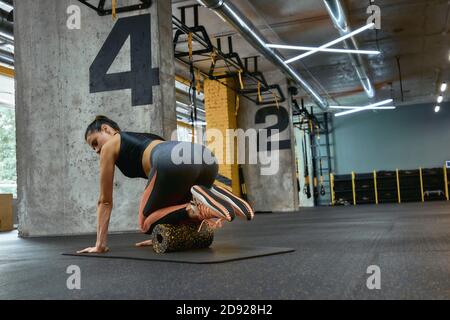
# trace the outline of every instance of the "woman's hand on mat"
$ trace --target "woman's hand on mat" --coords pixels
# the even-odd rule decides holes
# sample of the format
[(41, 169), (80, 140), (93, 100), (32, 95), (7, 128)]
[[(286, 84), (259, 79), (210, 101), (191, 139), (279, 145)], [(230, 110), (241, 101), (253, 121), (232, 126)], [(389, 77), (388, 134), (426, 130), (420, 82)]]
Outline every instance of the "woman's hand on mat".
[(145, 240), (147, 241), (140, 242), (135, 244), (137, 247), (146, 246), (152, 246), (152, 240)]
[(76, 252), (78, 253), (105, 253), (109, 251), (109, 248), (107, 247), (89, 247), (82, 250)]

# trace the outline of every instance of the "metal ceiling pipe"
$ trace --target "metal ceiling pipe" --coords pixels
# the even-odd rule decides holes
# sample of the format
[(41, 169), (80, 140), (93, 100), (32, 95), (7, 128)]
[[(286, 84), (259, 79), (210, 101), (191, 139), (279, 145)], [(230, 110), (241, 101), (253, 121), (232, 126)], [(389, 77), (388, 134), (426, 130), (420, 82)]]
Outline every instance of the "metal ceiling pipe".
[(4, 56), (0, 54), (0, 62), (6, 64), (10, 66), (13, 66), (14, 65), (14, 61), (9, 58)]
[(324, 110), (328, 110), (328, 103), (314, 90), (312, 86), (303, 79), (291, 66), (284, 62), (285, 60), (277, 50), (266, 47), (267, 40), (257, 29), (249, 19), (243, 14), (232, 4), (227, 0), (196, 0), (202, 5), (214, 11), (222, 18), (233, 26), (247, 41), (267, 59), (277, 66), (290, 78), (297, 84), (304, 89), (307, 93), (320, 108)]
[(12, 53), (6, 52), (2, 50), (1, 52), (0, 50), (0, 62), (7, 64), (11, 66), (15, 65), (14, 64), (14, 57)]
[(5, 44), (9, 44), (13, 46), (14, 46), (14, 38), (6, 35), (7, 34), (2, 33), (1, 29), (0, 32), (0, 41), (3, 42), (2, 45)]
[(0, 39), (4, 40), (11, 44), (13, 44), (14, 37), (13, 32), (13, 24), (12, 22), (8, 20), (10, 16), (8, 12), (4, 10), (0, 9)]
[(3, 3), (12, 7), (13, 7), (13, 0), (0, 0), (0, 3)]
[[(340, 0), (323, 0), (327, 10), (336, 29), (338, 29), (340, 36), (344, 36), (353, 31), (348, 24), (348, 22), (346, 14)], [(375, 91), (371, 81), (368, 75), (367, 68), (365, 62), (361, 54), (349, 54), (349, 57), (359, 79), (368, 97), (373, 98), (375, 94)], [(359, 50), (357, 43), (354, 37), (349, 38), (343, 41), (345, 49)]]
[(9, 51), (4, 49), (5, 48), (0, 47), (0, 54), (6, 55), (11, 57), (14, 58), (14, 54), (13, 53)]

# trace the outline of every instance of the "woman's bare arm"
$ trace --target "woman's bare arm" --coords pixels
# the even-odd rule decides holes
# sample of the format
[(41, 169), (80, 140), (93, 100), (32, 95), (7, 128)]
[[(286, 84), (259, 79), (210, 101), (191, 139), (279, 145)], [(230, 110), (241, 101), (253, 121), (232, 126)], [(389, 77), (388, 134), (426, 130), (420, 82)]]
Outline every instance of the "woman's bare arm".
[(113, 205), (113, 186), (115, 163), (114, 148), (112, 148), (113, 144), (105, 144), (101, 151), (100, 158), (100, 194), (97, 206), (97, 214), (98, 218), (97, 229), (97, 238), (96, 247), (102, 248), (106, 248), (109, 223)]
[(108, 227), (113, 206), (113, 185), (116, 154), (116, 147), (114, 141), (109, 142), (111, 143), (106, 143), (102, 148), (100, 154), (100, 194), (97, 205), (97, 239), (95, 247), (92, 247), (79, 251), (79, 253), (90, 252), (104, 252), (108, 251), (107, 244)]

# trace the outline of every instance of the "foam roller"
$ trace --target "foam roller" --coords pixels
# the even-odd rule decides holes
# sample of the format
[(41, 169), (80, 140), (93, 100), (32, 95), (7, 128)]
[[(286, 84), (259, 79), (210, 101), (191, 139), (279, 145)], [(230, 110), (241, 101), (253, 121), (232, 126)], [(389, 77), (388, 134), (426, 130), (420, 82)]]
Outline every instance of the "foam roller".
[(213, 230), (207, 225), (203, 226), (201, 231), (198, 233), (199, 224), (186, 224), (180, 225), (160, 224), (154, 227), (152, 234), (152, 242), (153, 248), (156, 253), (162, 253), (195, 249), (207, 248), (212, 244), (214, 236)]

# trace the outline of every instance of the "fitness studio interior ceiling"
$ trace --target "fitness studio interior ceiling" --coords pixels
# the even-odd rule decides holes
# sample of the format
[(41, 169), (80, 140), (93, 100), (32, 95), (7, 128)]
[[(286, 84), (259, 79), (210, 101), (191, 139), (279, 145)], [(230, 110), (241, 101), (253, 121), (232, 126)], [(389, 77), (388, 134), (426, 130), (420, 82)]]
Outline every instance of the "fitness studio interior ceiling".
[[(378, 0), (374, 3), (381, 8), (381, 30), (368, 30), (355, 37), (361, 50), (381, 50), (381, 55), (365, 56), (369, 76), (375, 88), (375, 96), (373, 102), (393, 98), (397, 106), (424, 103), (434, 103), (438, 86), (441, 79), (448, 78), (448, 65), (450, 57), (449, 13), (450, 5), (446, 0), (431, 1), (427, 0)], [(263, 35), (272, 43), (292, 45), (318, 46), (339, 37), (338, 30), (334, 27), (323, 1), (311, 0), (285, 0), (281, 1), (263, 0), (236, 0), (232, 2), (244, 15), (250, 19)], [(367, 105), (370, 101), (364, 91), (347, 54), (335, 53), (317, 53), (291, 64), (308, 83), (312, 84), (320, 94), (331, 105)], [(242, 57), (260, 55), (234, 28), (209, 9), (202, 7), (199, 10), (199, 24), (205, 26), (210, 38), (225, 37), (222, 42), (226, 52), (226, 36), (233, 36), (233, 49)], [(348, 22), (353, 30), (366, 24), (368, 16), (366, 10), (371, 1), (350, 0), (341, 2), (347, 13)], [(187, 1), (173, 0), (172, 7), (173, 16), (180, 17), (180, 11), (176, 8), (197, 4), (192, 0)], [(259, 68), (262, 72), (274, 70), (275, 66), (263, 58), (259, 62)], [(287, 58), (295, 56), (298, 52), (278, 49)], [(193, 24), (193, 15), (186, 11), (186, 25)], [(334, 47), (341, 48), (341, 44)]]
[[(0, 0), (0, 300), (124, 300), (145, 300), (142, 307), (127, 308), (128, 315), (138, 310), (171, 316), (216, 313), (237, 315), (256, 306), (260, 316), (305, 310), (282, 300), (446, 300), (450, 299), (450, 32), (450, 0)], [(345, 42), (323, 47), (344, 35), (337, 27), (340, 5), (345, 11), (345, 21), (353, 31), (367, 28)], [(286, 62), (305, 52), (271, 47), (267, 44), (314, 47), (319, 50), (302, 59)], [(369, 29), (370, 8), (380, 8), (380, 28)], [(69, 20), (79, 12), (82, 25), (69, 27)], [(333, 52), (329, 49), (358, 49), (359, 53)], [(371, 110), (381, 106), (394, 112)], [(355, 116), (337, 117), (364, 110)], [(202, 148), (190, 148), (195, 141)]]

